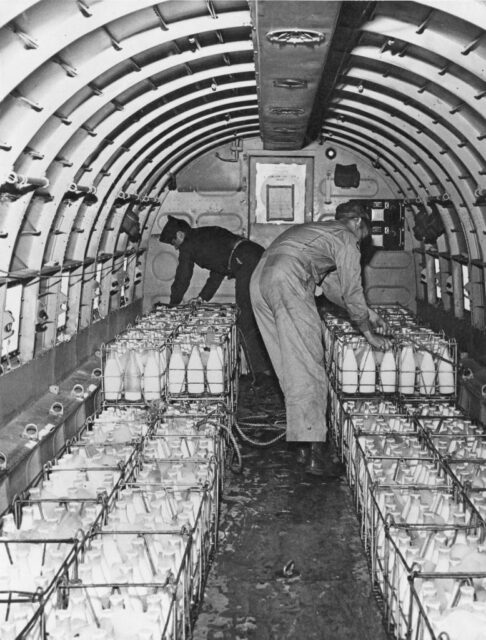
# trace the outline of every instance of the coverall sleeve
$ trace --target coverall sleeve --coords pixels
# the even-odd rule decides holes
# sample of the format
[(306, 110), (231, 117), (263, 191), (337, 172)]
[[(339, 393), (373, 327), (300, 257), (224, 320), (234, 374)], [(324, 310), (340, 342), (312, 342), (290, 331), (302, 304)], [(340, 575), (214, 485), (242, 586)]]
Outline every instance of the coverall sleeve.
[(336, 273), (339, 280), (342, 298), (346, 308), (352, 321), (356, 323), (361, 331), (371, 330), (369, 319), (368, 306), (364, 294), (361, 282), (361, 276), (360, 253), (359, 249), (354, 238), (346, 238), (344, 244), (336, 253), (335, 259), (337, 269)]
[(204, 286), (199, 295), (202, 300), (207, 301), (211, 300), (214, 295), (225, 277), (225, 275), (217, 272), (212, 271), (209, 276)]
[(334, 304), (339, 306), (345, 308), (344, 301), (341, 292), (341, 288), (338, 276), (337, 271), (333, 271), (326, 275), (320, 285), (323, 293), (328, 300)]
[(189, 252), (180, 250), (179, 259), (174, 280), (171, 288), (170, 305), (176, 305), (181, 302), (189, 286), (193, 274), (194, 266), (194, 262)]

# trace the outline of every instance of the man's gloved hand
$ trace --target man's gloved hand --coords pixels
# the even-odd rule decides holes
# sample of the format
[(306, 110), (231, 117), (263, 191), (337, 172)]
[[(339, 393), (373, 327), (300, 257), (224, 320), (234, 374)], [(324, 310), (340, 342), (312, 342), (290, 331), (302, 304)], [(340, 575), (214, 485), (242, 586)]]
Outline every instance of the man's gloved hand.
[(392, 347), (392, 342), (391, 340), (380, 335), (377, 335), (371, 332), (365, 332), (365, 336), (369, 344), (374, 348), (381, 351), (386, 351)]
[(382, 335), (387, 335), (392, 332), (390, 326), (383, 320), (379, 314), (372, 309), (369, 309), (369, 319), (375, 333)]

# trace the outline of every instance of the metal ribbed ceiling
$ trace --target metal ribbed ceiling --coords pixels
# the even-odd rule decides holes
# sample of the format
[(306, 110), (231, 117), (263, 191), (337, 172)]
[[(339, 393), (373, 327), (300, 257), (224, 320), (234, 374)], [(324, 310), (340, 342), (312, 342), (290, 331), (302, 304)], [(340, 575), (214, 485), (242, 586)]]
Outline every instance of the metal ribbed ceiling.
[(438, 248), (482, 264), (486, 263), (485, 208), (486, 180), (486, 3), (473, 0), (457, 2), (358, 2), (231, 0), (20, 0), (0, 3), (1, 37), (0, 164), (4, 195), (0, 204), (0, 270), (11, 277), (127, 251), (127, 236), (118, 234), (122, 216), (113, 216), (113, 207), (138, 206), (145, 231), (138, 250), (146, 245), (160, 196), (174, 172), (208, 150), (235, 139), (261, 136), (265, 148), (293, 151), (318, 140), (332, 141), (371, 161), (395, 186), (397, 197), (438, 201), (446, 229)]

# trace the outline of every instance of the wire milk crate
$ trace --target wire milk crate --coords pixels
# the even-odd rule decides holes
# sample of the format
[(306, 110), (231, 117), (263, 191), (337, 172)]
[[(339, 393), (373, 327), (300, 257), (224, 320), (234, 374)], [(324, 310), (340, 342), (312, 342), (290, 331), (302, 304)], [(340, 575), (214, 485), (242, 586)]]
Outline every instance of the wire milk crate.
[[(398, 531), (402, 527), (413, 540), (413, 544), (424, 545), (433, 539), (425, 537), (424, 531), (440, 530), (440, 526), (447, 525), (456, 527), (480, 523), (479, 515), (468, 498), (463, 493), (461, 487), (444, 475), (432, 483), (399, 484), (391, 482), (375, 482), (371, 487), (369, 498), (362, 512), (361, 533), (365, 547), (370, 552), (373, 579), (383, 588), (384, 578), (384, 538), (386, 530), (396, 525)], [(437, 543), (447, 540), (437, 538)]]
[(206, 423), (201, 433), (176, 434), (170, 433), (169, 429), (161, 427), (152, 437), (145, 442), (143, 451), (146, 459), (168, 460), (176, 463), (185, 462), (200, 463), (216, 461), (217, 467), (218, 483), (221, 487), (226, 453), (226, 442), (217, 427)]
[[(383, 562), (383, 590), (386, 620), (389, 628), (397, 639), (430, 637), (439, 640), (449, 637), (445, 634), (449, 630), (452, 638), (465, 638), (480, 637), (471, 629), (477, 629), (478, 620), (474, 618), (474, 607), (465, 607), (462, 618), (463, 629), (451, 623), (450, 610), (459, 611), (458, 607), (474, 602), (475, 595), (481, 592), (482, 581), (486, 575), (486, 565), (483, 554), (478, 549), (484, 542), (484, 530), (472, 517), (467, 524), (458, 525), (454, 523), (436, 524), (399, 524), (388, 518), (384, 531)], [(485, 607), (479, 603), (476, 612), (482, 612), (482, 627), (484, 630), (484, 619)], [(469, 626), (466, 611), (471, 615), (471, 619), (475, 624)], [(466, 584), (471, 587), (464, 592), (462, 588)], [(430, 635), (420, 636), (425, 631)]]
[(191, 614), (191, 555), (192, 537), (182, 530), (176, 533), (161, 531), (121, 531), (111, 532), (94, 530), (87, 538), (70, 568), (69, 575), (58, 583), (56, 606), (46, 623), (50, 637), (62, 639), (82, 637), (87, 638), (96, 637), (101, 629), (107, 637), (122, 640), (137, 637), (156, 638), (164, 640), (183, 640), (190, 637), (192, 623)]
[[(137, 480), (138, 484), (155, 485), (162, 485), (166, 487), (172, 487), (171, 493), (179, 496), (178, 489), (203, 488), (208, 495), (206, 499), (212, 510), (209, 516), (213, 523), (217, 523), (218, 519), (219, 499), (220, 492), (219, 461), (212, 455), (206, 461), (188, 459), (184, 460), (171, 460), (156, 458), (156, 451), (151, 450), (148, 454), (144, 454)], [(197, 503), (197, 497), (190, 494), (190, 497), (195, 498)]]
[(155, 429), (154, 434), (161, 433), (170, 433), (183, 435), (198, 434), (202, 434), (206, 433), (210, 435), (214, 430), (212, 424), (212, 420), (227, 426), (231, 425), (231, 415), (224, 401), (214, 399), (209, 402), (204, 399), (179, 400), (170, 401), (166, 406)]
[(170, 347), (171, 354), (167, 370), (166, 385), (168, 399), (187, 398), (198, 398), (221, 399), (227, 403), (232, 394), (233, 377), (232, 372), (230, 337), (228, 333), (220, 337), (217, 343), (212, 343), (208, 348), (204, 336), (188, 333), (176, 335)]
[(391, 303), (393, 304), (377, 305), (370, 305), (380, 316), (384, 320), (393, 328), (413, 327), (417, 327), (418, 323), (416, 315), (407, 308), (399, 303)]
[(168, 353), (165, 344), (157, 345), (144, 340), (129, 339), (125, 340), (120, 339), (115, 342), (101, 347), (101, 355), (102, 385), (101, 389), (103, 402), (107, 404), (116, 403), (143, 406), (156, 402), (160, 402), (165, 396), (165, 387)]
[(72, 537), (76, 531), (87, 531), (96, 521), (104, 519), (107, 511), (115, 499), (122, 482), (129, 481), (137, 470), (139, 453), (135, 447), (124, 460), (113, 465), (102, 464), (102, 460), (93, 459), (90, 465), (87, 458), (77, 458), (67, 452), (57, 461), (47, 463), (21, 494), (15, 497), (10, 508), (14, 522), (18, 529), (17, 535), (29, 538), (40, 531), (44, 539), (64, 537)]
[(126, 446), (138, 446), (152, 429), (156, 421), (156, 416), (152, 415), (144, 408), (122, 405), (106, 406), (99, 413), (88, 417), (73, 443), (77, 441), (88, 444), (97, 445), (102, 445), (106, 444)]
[(358, 509), (365, 511), (370, 498), (370, 489), (373, 484), (391, 482), (395, 484), (437, 484), (441, 476), (445, 474), (445, 470), (440, 460), (435, 457), (427, 448), (423, 440), (416, 435), (392, 434), (385, 436), (374, 434), (370, 435), (358, 433), (352, 440), (352, 445), (355, 450), (350, 452), (350, 458), (354, 461), (349, 472), (351, 479), (350, 483), (354, 488), (354, 495)]
[(466, 414), (461, 407), (459, 407), (453, 399), (439, 399), (425, 400), (422, 398), (409, 399), (402, 396), (399, 400), (400, 405), (404, 413), (422, 418), (429, 417), (454, 417), (467, 418)]
[(397, 349), (393, 348), (384, 353), (373, 349), (363, 336), (350, 333), (344, 333), (335, 336), (331, 358), (329, 362), (330, 379), (337, 393), (354, 397), (369, 397), (375, 394), (380, 394), (386, 397), (397, 392), (398, 379), (397, 362)]
[(349, 466), (353, 464), (351, 456), (353, 449), (353, 437), (359, 433), (369, 434), (378, 433), (416, 433), (416, 427), (408, 424), (409, 420), (400, 412), (397, 404), (391, 400), (379, 398), (351, 399), (345, 399), (331, 392), (332, 397), (330, 410), (333, 417), (331, 421), (336, 443), (342, 459)]
[(46, 620), (52, 606), (52, 596), (58, 583), (66, 574), (68, 566), (75, 556), (76, 550), (82, 543), (84, 535), (81, 531), (70, 537), (60, 537), (46, 540), (41, 537), (42, 530), (37, 537), (32, 536), (28, 539), (21, 539), (15, 534), (10, 537), (11, 531), (15, 526), (12, 513), (3, 517), (3, 526), (0, 544), (0, 626), (2, 638), (27, 638), (35, 640), (46, 640)]
[(406, 335), (401, 335), (392, 348), (384, 353), (373, 349), (362, 336), (350, 334), (337, 335), (334, 342), (332, 358), (329, 364), (329, 375), (336, 392), (355, 397), (379, 393), (386, 396), (394, 394), (398, 398), (403, 397), (405, 401), (412, 399), (455, 399), (457, 395), (457, 346), (455, 342), (422, 330)]
[[(427, 573), (420, 569), (420, 565), (413, 565), (409, 578), (411, 595), (408, 616), (409, 623), (407, 631), (407, 638), (422, 640), (446, 640), (480, 638), (484, 635), (484, 629), (486, 613), (483, 597), (484, 590), (480, 585), (486, 581), (486, 574), (485, 570), (463, 573), (445, 573), (441, 574)], [(444, 598), (444, 593), (448, 594), (448, 598)]]
[[(214, 487), (207, 484), (202, 486), (180, 485), (174, 486), (150, 481), (130, 483), (121, 494), (120, 501), (110, 515), (104, 531), (115, 533), (119, 531), (144, 531), (147, 536), (155, 531), (178, 534), (182, 531), (191, 536), (192, 540), (190, 557), (191, 565), (188, 575), (188, 590), (193, 604), (200, 601), (211, 560), (215, 550), (217, 538), (216, 505), (214, 501)], [(132, 516), (136, 513), (136, 519)]]
[(457, 345), (456, 341), (423, 329), (407, 333), (402, 333), (397, 343), (399, 380), (397, 391), (404, 401), (415, 398), (454, 400), (457, 396)]

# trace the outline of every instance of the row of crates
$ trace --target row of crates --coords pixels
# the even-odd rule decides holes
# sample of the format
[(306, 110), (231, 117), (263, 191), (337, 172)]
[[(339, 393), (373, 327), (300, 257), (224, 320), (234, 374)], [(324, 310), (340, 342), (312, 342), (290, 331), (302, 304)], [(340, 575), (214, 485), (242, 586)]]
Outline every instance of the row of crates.
[(398, 305), (388, 308), (384, 307), (377, 309), (390, 326), (393, 333), (393, 346), (385, 353), (372, 349), (363, 336), (346, 320), (325, 312), (323, 318), (323, 326), (326, 368), (333, 387), (338, 391), (350, 396), (365, 397), (377, 393), (396, 398), (440, 398), (445, 396), (454, 400), (457, 396), (457, 343), (444, 335), (420, 326), (410, 313)]
[[(369, 560), (374, 588), (382, 608), (388, 630), (398, 640), (465, 640), (486, 638), (486, 429), (467, 417), (455, 401), (455, 394), (403, 394), (399, 393), (349, 394), (343, 391), (338, 377), (331, 376), (328, 407), (331, 433), (346, 468), (346, 474), (359, 518), (361, 535)], [(408, 330), (417, 323), (409, 314), (398, 311), (398, 319), (405, 318), (404, 327)], [(332, 338), (332, 323), (328, 318), (326, 326)], [(341, 335), (341, 323), (335, 323), (337, 333)], [(455, 373), (458, 365), (451, 361)]]
[(65, 639), (78, 637), (105, 640), (141, 637), (148, 640), (176, 640), (190, 637), (196, 608), (201, 599), (210, 561), (216, 547), (219, 505), (226, 444), (224, 433), (228, 426), (227, 409), (220, 403), (179, 403), (172, 403), (156, 419), (145, 410), (131, 407), (110, 407), (88, 421), (78, 436), (67, 444), (59, 458), (48, 464), (3, 515), (0, 542), (0, 614), (2, 618), (2, 638)]
[[(59, 455), (48, 463), (1, 516), (0, 549), (0, 634), (3, 640), (68, 640), (72, 638), (103, 640), (181, 640), (190, 639), (197, 609), (201, 599), (210, 563), (217, 545), (219, 508), (234, 398), (231, 380), (222, 394), (166, 394), (157, 402), (119, 400), (111, 403), (104, 396), (98, 414), (88, 419), (80, 431), (66, 442)], [(140, 331), (173, 345), (192, 326), (207, 338), (209, 317), (223, 320), (208, 338), (224, 334), (227, 368), (236, 367), (237, 353), (234, 307), (213, 307), (201, 309), (169, 310), (166, 316), (161, 309), (138, 322), (121, 341), (140, 339)]]
[(101, 346), (102, 393), (104, 401), (110, 403), (127, 403), (144, 405), (177, 398), (219, 398), (227, 403), (228, 408), (234, 407), (236, 401), (240, 359), (236, 326), (237, 312), (235, 305), (209, 305), (172, 309), (161, 307), (137, 321), (136, 325), (128, 329), (111, 343)]

